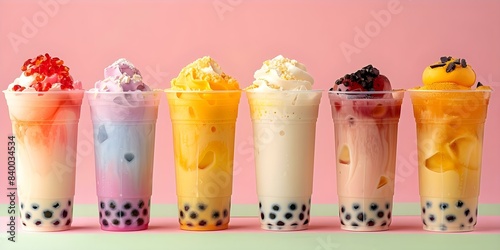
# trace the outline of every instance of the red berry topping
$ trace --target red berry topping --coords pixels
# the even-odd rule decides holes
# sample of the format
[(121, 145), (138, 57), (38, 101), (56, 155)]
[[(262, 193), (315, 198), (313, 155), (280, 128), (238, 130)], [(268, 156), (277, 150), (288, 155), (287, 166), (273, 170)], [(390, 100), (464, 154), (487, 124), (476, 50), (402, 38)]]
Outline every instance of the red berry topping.
[(378, 75), (373, 81), (373, 89), (376, 91), (387, 91), (392, 89), (389, 79), (385, 76), (383, 75)]
[[(25, 75), (28, 76), (35, 75), (35, 81), (31, 85), (35, 90), (40, 92), (47, 91), (51, 88), (53, 84), (57, 82), (61, 84), (61, 89), (65, 90), (68, 89), (73, 89), (73, 80), (69, 74), (69, 68), (65, 66), (63, 61), (56, 57), (52, 57), (47, 53), (44, 55), (40, 55), (35, 58), (29, 59), (25, 61), (21, 68)], [(25, 88), (16, 84), (13, 88), (14, 91), (23, 91)]]

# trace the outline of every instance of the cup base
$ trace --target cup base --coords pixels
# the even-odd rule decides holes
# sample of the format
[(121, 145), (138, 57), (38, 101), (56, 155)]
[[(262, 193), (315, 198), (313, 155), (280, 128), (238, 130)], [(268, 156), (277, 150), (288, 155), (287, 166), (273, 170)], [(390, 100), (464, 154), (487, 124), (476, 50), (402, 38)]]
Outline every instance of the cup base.
[(259, 196), (260, 221), (262, 229), (271, 230), (281, 230), (286, 231), (303, 230), (307, 229), (310, 221), (310, 213), (311, 203), (310, 197), (273, 197)]
[(392, 197), (386, 198), (374, 198), (352, 197), (339, 197), (339, 214), (341, 226), (341, 229), (352, 231), (361, 231), (365, 232), (370, 231), (381, 231), (388, 230), (392, 220)]
[(389, 230), (389, 225), (383, 226), (375, 226), (371, 227), (367, 226), (357, 226), (345, 225), (341, 225), (341, 229), (344, 230), (350, 231), (367, 232), (384, 231)]
[(134, 198), (127, 198), (119, 197), (121, 198), (107, 197), (99, 197), (98, 201), (99, 213), (99, 219), (102, 230), (109, 231), (138, 231), (147, 229), (150, 219), (150, 197)]
[(19, 197), (20, 203), (20, 217), (23, 230), (28, 231), (50, 232), (51, 231), (64, 231), (70, 229), (72, 221), (73, 205), (73, 198), (59, 198), (53, 199), (29, 198)]
[(227, 229), (229, 224), (230, 216), (231, 197), (217, 197), (213, 198), (199, 197), (178, 197), (178, 210), (180, 229), (191, 231), (211, 231)]
[(461, 198), (443, 198), (421, 197), (421, 216), (424, 230), (444, 232), (463, 232), (472, 231), (477, 222), (477, 198), (469, 198), (465, 199)]
[(261, 229), (267, 230), (270, 231), (296, 231), (307, 230), (308, 228), (308, 224), (304, 225), (286, 226), (278, 226), (270, 224), (261, 224)]
[(425, 226), (424, 224), (423, 229), (427, 231), (437, 232), (450, 233), (454, 233), (467, 232), (474, 231), (474, 226), (455, 227), (447, 227), (447, 228), (432, 226)]

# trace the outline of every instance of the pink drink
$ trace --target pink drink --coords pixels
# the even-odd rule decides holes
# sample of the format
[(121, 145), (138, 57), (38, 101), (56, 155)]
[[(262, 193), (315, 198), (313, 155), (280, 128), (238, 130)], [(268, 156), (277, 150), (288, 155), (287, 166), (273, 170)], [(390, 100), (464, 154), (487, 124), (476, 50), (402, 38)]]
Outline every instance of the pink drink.
[(329, 94), (335, 130), (335, 137), (337, 176), (337, 185), (339, 200), (339, 213), (342, 229), (357, 231), (374, 231), (387, 230), (391, 223), (392, 203), (394, 191), (394, 185), (397, 139), (398, 125), (404, 91), (355, 92), (330, 91)]

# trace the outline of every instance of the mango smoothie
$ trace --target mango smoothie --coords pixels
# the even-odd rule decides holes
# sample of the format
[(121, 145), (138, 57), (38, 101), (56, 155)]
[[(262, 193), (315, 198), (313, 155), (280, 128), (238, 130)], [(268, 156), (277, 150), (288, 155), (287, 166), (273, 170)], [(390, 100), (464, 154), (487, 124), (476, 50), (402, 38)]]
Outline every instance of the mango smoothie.
[(484, 126), (491, 89), (479, 83), (475, 83), (476, 76), (471, 66), (467, 64), (466, 60), (449, 57), (441, 57), (439, 61), (429, 66), (424, 70), (422, 80), (425, 85), (408, 90), (412, 100), (417, 132), (418, 159), (422, 222), (424, 230), (449, 232), (472, 231), (477, 222), (478, 205)]
[(202, 231), (227, 229), (229, 223), (231, 202), (235, 127), (241, 93), (238, 82), (224, 73), (216, 62), (211, 57), (203, 57), (188, 65), (182, 69), (178, 76), (171, 81), (171, 88), (166, 90), (173, 130), (173, 138), (176, 179), (176, 187), (178, 199), (178, 208), (180, 228), (186, 230), (198, 230)]

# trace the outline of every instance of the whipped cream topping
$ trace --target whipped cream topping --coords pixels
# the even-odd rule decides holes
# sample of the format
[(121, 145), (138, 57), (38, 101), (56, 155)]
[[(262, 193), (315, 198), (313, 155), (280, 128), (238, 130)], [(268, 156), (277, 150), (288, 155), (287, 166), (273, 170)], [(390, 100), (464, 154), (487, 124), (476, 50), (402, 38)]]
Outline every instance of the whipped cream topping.
[[(32, 88), (32, 84), (37, 82), (36, 77), (38, 74), (28, 76), (27, 77), (23, 71), (19, 77), (15, 79), (13, 83), (9, 84), (8, 88), (6, 88), (10, 91), (14, 91), (14, 86), (18, 85), (24, 88), (23, 92), (37, 92), (37, 91), (33, 86)], [(47, 91), (61, 91), (61, 84), (58, 79), (58, 74), (53, 74), (50, 76), (45, 78), (41, 83), (50, 83), (52, 84), (49, 90)], [(82, 83), (79, 81), (74, 81), (73, 85), (74, 89), (82, 89)]]
[(116, 61), (112, 64), (104, 69), (104, 75), (105, 79), (95, 83), (95, 88), (90, 91), (105, 92), (118, 92), (141, 91), (150, 91), (150, 88), (143, 81), (140, 71), (131, 63), (125, 59), (121, 58)]

